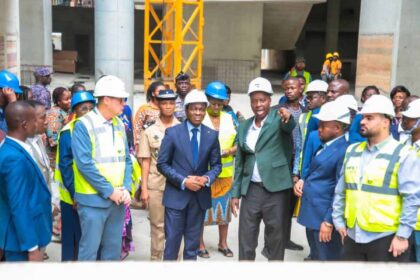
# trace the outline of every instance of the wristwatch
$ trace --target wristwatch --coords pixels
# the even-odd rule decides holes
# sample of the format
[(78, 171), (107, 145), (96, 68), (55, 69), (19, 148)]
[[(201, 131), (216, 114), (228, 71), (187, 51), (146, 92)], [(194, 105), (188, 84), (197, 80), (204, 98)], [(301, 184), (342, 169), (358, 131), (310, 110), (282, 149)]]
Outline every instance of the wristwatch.
[(396, 238), (400, 241), (405, 241), (408, 239), (400, 236), (396, 236)]

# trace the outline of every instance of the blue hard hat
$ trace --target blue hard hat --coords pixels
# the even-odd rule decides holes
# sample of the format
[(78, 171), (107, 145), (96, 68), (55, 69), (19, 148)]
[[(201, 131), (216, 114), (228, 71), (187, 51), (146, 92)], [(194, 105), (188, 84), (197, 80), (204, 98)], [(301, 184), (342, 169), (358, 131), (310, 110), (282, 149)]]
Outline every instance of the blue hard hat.
[(90, 92), (86, 91), (79, 91), (73, 94), (71, 101), (71, 111), (77, 105), (81, 103), (88, 102), (96, 103), (96, 100)]
[(228, 98), (226, 86), (221, 82), (219, 81), (215, 81), (208, 84), (205, 90), (205, 94), (210, 97), (216, 99), (223, 100), (227, 100)]
[(2, 70), (1, 72), (0, 70), (0, 88), (11, 88), (14, 92), (19, 94), (23, 93), (19, 86), (19, 81), (16, 75), (6, 70)]

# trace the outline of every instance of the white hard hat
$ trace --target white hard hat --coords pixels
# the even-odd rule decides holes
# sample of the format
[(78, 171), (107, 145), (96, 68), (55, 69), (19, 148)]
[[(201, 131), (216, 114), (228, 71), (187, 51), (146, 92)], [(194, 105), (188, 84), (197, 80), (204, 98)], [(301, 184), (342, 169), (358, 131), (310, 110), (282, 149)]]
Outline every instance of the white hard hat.
[(350, 119), (350, 112), (348, 108), (342, 103), (334, 101), (331, 101), (322, 105), (318, 114), (314, 115), (314, 117), (322, 121), (336, 121), (341, 122), (346, 124), (350, 124), (351, 120)]
[(205, 103), (207, 107), (208, 106), (208, 102), (207, 98), (204, 93), (204, 92), (194, 89), (193, 90), (189, 92), (186, 96), (184, 100), (184, 108), (186, 108), (188, 104), (197, 103)]
[(339, 102), (345, 106), (346, 106), (351, 109), (355, 111), (358, 111), (358, 103), (354, 96), (350, 94), (345, 94), (336, 98), (335, 101)]
[(408, 107), (406, 111), (401, 112), (402, 115), (406, 117), (415, 119), (420, 118), (420, 99), (417, 99), (408, 104)]
[(360, 114), (366, 114), (375, 113), (384, 114), (389, 116), (393, 118), (395, 115), (394, 107), (391, 100), (389, 98), (382, 95), (374, 95), (368, 99), (364, 104), (361, 111), (360, 110)]
[(306, 92), (325, 92), (326, 94), (328, 87), (328, 83), (322, 80), (313, 80), (313, 81), (309, 83), (307, 87)]
[(115, 76), (109, 75), (108, 75), (101, 77), (96, 83), (94, 93), (94, 97), (99, 97), (106, 96), (118, 98), (125, 98), (129, 97), (129, 93), (127, 92), (126, 91), (124, 83), (122, 80)]
[(248, 95), (249, 95), (255, 92), (263, 92), (268, 94), (269, 95), (273, 95), (273, 91), (272, 86), (269, 80), (266, 79), (261, 77), (257, 77), (259, 78), (256, 78), (249, 83), (248, 91)]

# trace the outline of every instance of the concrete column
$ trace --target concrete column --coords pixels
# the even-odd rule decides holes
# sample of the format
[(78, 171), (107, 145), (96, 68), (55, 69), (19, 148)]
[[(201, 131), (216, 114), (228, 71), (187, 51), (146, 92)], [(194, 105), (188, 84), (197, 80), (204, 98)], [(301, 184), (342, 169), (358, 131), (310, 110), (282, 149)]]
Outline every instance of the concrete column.
[(4, 0), (0, 2), (0, 69), (7, 69), (12, 72), (20, 76), (20, 58), (19, 17), (19, 1), (13, 0)]
[(326, 36), (325, 51), (328, 52), (332, 52), (337, 51), (338, 45), (339, 30), (340, 20), (340, 1), (342, 0), (328, 0), (327, 3), (327, 15), (326, 32)]
[(33, 72), (36, 67), (43, 66), (53, 67), (52, 48), (52, 6), (50, 0), (19, 0), (20, 5), (19, 9), (20, 13), (20, 41), (22, 82), (26, 84), (32, 84), (34, 81)]
[(377, 85), (383, 94), (388, 94), (392, 87), (401, 84), (406, 86), (412, 92), (416, 93), (420, 92), (420, 80), (418, 77), (420, 50), (418, 47), (420, 43), (420, 6), (418, 1), (414, 0), (396, 0), (392, 1), (380, 0), (362, 0), (359, 30), (359, 37), (357, 63), (356, 84), (356, 94), (359, 95), (365, 86), (372, 84)]
[[(102, 75), (114, 75), (122, 79), (125, 83), (127, 91), (133, 93), (134, 67), (134, 1), (120, 0), (97, 0), (95, 3), (95, 76), (97, 80)], [(133, 95), (131, 95), (129, 102), (132, 107), (133, 101)]]
[(209, 82), (215, 80), (220, 80), (226, 82), (231, 87), (234, 92), (246, 92), (249, 82), (254, 78), (260, 75), (261, 65), (261, 55), (263, 20), (263, 2), (231, 3), (205, 3), (204, 11), (205, 15), (204, 38), (203, 71), (203, 88)]

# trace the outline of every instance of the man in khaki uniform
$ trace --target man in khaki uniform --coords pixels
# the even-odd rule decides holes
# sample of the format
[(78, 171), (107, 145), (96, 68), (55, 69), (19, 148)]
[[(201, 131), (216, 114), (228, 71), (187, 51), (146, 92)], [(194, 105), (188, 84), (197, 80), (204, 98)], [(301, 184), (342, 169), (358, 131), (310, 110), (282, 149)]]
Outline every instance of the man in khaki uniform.
[(141, 199), (144, 204), (148, 206), (150, 219), (151, 237), (151, 260), (162, 260), (165, 239), (164, 228), (164, 217), (165, 209), (162, 203), (162, 199), (166, 181), (164, 176), (160, 174), (156, 167), (158, 155), (162, 140), (165, 134), (166, 128), (179, 124), (179, 121), (174, 117), (176, 94), (171, 90), (161, 90), (156, 98), (158, 101), (158, 105), (160, 112), (160, 116), (155, 123), (140, 133), (140, 140), (138, 157), (141, 161), (142, 169), (142, 186)]

